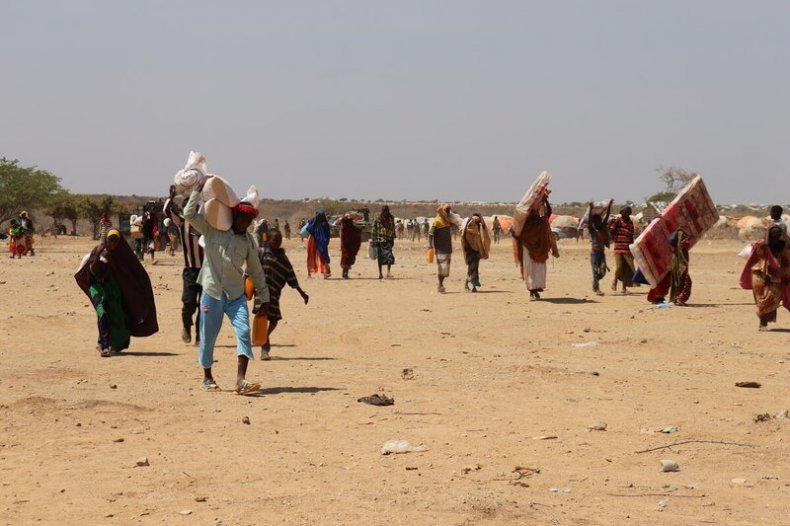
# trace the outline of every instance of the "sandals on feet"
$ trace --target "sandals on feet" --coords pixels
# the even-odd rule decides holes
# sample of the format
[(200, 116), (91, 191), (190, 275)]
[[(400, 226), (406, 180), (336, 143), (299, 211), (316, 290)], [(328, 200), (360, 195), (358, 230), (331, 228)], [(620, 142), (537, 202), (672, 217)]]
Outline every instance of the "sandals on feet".
[(206, 379), (205, 381), (204, 379), (202, 386), (204, 390), (209, 391), (220, 391), (220, 388), (214, 379)]
[(259, 383), (251, 383), (245, 380), (241, 382), (243, 383), (237, 385), (235, 391), (236, 395), (246, 395), (260, 390), (261, 386)]

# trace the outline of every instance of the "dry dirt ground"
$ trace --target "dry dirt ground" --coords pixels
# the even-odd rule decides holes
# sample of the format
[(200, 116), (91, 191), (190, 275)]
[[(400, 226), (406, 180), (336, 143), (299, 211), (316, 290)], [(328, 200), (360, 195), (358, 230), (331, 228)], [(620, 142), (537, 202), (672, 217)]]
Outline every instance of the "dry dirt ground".
[[(306, 307), (294, 291), (283, 292), (284, 321), (273, 337), (273, 361), (252, 363), (248, 377), (264, 384), (258, 396), (240, 397), (231, 393), (236, 361), (232, 333), (226, 324), (218, 342), (215, 376), (226, 392), (202, 392), (195, 348), (180, 341), (180, 258), (160, 254), (156, 265), (145, 262), (154, 283), (161, 331), (153, 337), (135, 340), (123, 356), (100, 358), (95, 350), (95, 313), (71, 278), (77, 264), (93, 243), (87, 239), (40, 240), (37, 257), (0, 261), (0, 524), (333, 524), (770, 525), (790, 524), (790, 419), (754, 422), (755, 415), (790, 410), (790, 313), (782, 310), (772, 332), (760, 333), (750, 292), (737, 287), (739, 242), (703, 242), (692, 251), (692, 306), (659, 309), (646, 303), (644, 286), (628, 296), (610, 293), (601, 299), (591, 294), (587, 243), (561, 242), (561, 258), (549, 264), (549, 288), (540, 302), (531, 302), (513, 266), (508, 243), (496, 246), (491, 259), (481, 264), (483, 293), (463, 293), (464, 264), (457, 251), (446, 295), (435, 292), (434, 266), (425, 264), (421, 244), (397, 243), (395, 279), (378, 281), (373, 262), (361, 256), (349, 279), (307, 279), (300, 242), (285, 245), (311, 301)], [(428, 451), (382, 456), (381, 444), (394, 437), (425, 445)], [(356, 401), (375, 392), (395, 397), (395, 406), (377, 408)], [(677, 460), (679, 472), (661, 473), (661, 459)], [(759, 390), (735, 387), (740, 381), (761, 382)], [(606, 423), (606, 431), (587, 430), (595, 423)], [(678, 429), (669, 435), (657, 431), (670, 425)], [(135, 466), (142, 456), (151, 465)]]

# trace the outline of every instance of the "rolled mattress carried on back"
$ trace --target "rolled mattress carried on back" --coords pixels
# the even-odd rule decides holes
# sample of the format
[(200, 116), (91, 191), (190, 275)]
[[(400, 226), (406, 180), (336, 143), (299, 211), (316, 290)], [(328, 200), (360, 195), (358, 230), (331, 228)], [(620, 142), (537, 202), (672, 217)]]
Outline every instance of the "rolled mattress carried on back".
[(675, 198), (662, 212), (660, 218), (652, 222), (635, 241), (630, 247), (636, 263), (652, 287), (659, 282), (671, 271), (672, 257), (672, 246), (669, 240), (670, 235), (678, 229), (684, 230), (690, 237), (690, 242), (692, 246), (717, 222), (719, 215), (715, 205), (704, 184), (701, 177), (697, 175)]
[(515, 234), (519, 235), (530, 212), (539, 209), (542, 204), (543, 197), (547, 194), (547, 190), (553, 174), (544, 171), (535, 180), (516, 206), (514, 217), (513, 229)]

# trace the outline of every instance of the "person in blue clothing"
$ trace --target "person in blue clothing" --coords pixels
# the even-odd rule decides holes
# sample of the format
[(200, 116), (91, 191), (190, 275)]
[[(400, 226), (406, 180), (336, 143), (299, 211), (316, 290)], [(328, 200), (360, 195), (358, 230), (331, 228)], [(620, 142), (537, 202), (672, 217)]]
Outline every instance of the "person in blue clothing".
[(258, 256), (254, 240), (248, 230), (259, 211), (249, 203), (242, 202), (233, 208), (233, 220), (231, 229), (224, 231), (212, 227), (198, 210), (200, 203), (200, 193), (207, 179), (205, 179), (194, 188), (184, 209), (184, 217), (205, 239), (204, 261), (197, 279), (203, 290), (200, 305), (201, 312), (199, 361), (204, 371), (203, 388), (213, 392), (219, 389), (212, 372), (214, 346), (222, 323), (223, 315), (229, 318), (236, 334), (238, 360), (235, 393), (240, 394), (249, 394), (260, 390), (260, 384), (246, 381), (248, 362), (254, 359), (251, 346), (249, 314), (244, 293), (244, 274), (250, 275), (255, 287), (255, 300), (253, 313), (268, 309), (269, 291)]

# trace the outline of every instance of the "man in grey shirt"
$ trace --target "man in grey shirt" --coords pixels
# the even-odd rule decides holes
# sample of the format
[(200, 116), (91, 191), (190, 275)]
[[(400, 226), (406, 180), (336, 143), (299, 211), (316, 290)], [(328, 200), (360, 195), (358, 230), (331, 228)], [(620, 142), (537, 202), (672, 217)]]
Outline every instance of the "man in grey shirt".
[(247, 394), (260, 390), (260, 384), (249, 382), (245, 379), (248, 363), (253, 357), (251, 345), (249, 316), (244, 291), (244, 269), (255, 285), (255, 300), (253, 314), (262, 309), (266, 311), (269, 298), (269, 292), (253, 239), (247, 230), (258, 213), (257, 209), (248, 203), (241, 203), (233, 208), (233, 223), (230, 230), (222, 231), (210, 226), (202, 213), (198, 211), (201, 192), (207, 178), (193, 190), (184, 210), (184, 217), (205, 239), (204, 261), (197, 279), (203, 290), (200, 305), (201, 312), (199, 362), (204, 370), (203, 388), (213, 391), (220, 390), (212, 375), (214, 345), (222, 323), (223, 314), (228, 316), (236, 334), (238, 359), (237, 376), (235, 392), (239, 394)]

